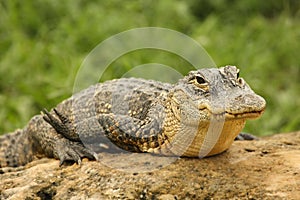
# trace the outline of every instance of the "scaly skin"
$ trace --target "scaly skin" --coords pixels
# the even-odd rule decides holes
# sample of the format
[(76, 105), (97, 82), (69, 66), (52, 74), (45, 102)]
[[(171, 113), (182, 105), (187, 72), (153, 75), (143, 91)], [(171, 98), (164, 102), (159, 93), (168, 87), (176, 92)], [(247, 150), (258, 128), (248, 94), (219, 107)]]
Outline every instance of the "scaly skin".
[(266, 103), (264, 99), (253, 92), (243, 79), (239, 77), (239, 70), (233, 65), (219, 68), (203, 69), (193, 71), (173, 85), (150, 80), (146, 80), (133, 78), (113, 80), (91, 86), (59, 104), (49, 112), (45, 109), (43, 114), (33, 117), (26, 127), (22, 130), (17, 130), (14, 134), (5, 135), (0, 138), (0, 167), (23, 165), (38, 157), (53, 157), (59, 159), (61, 164), (68, 159), (80, 163), (82, 157), (87, 157), (91, 159), (97, 159), (97, 152), (105, 151), (118, 152), (123, 150), (137, 152), (148, 152), (172, 156), (203, 157), (218, 154), (228, 149), (236, 137), (242, 130), (247, 119), (257, 118), (263, 113)]

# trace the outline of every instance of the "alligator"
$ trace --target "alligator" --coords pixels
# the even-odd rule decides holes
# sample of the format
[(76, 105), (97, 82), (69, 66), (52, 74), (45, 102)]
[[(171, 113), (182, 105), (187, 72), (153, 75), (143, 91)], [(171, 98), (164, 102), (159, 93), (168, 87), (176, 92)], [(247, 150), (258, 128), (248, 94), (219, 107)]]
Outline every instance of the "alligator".
[(256, 118), (262, 115), (266, 106), (266, 101), (254, 92), (239, 74), (239, 68), (230, 65), (218, 68), (203, 68), (190, 72), (175, 84), (166, 83), (138, 78), (122, 78), (95, 84), (77, 93), (65, 100), (49, 111), (44, 109), (41, 114), (34, 116), (29, 122), (24, 129), (19, 129), (12, 133), (0, 136), (0, 167), (15, 167), (24, 165), (36, 159), (44, 157), (59, 159), (61, 165), (67, 161), (81, 163), (81, 159), (85, 157), (92, 160), (99, 159), (97, 153), (104, 151), (115, 153), (126, 151), (133, 152), (147, 152), (167, 156), (204, 157), (219, 154), (227, 150), (236, 138), (249, 138), (249, 135), (240, 134), (247, 120)]

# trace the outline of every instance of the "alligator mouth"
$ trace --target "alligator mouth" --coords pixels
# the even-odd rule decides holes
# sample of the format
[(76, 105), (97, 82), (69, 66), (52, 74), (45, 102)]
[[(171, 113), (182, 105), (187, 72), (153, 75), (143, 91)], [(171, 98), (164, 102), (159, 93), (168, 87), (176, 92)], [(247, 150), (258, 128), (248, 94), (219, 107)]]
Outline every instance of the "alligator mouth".
[(265, 109), (258, 111), (245, 112), (241, 113), (235, 113), (225, 112), (225, 117), (229, 119), (254, 119), (259, 117), (263, 114), (264, 110)]
[(263, 113), (265, 109), (260, 110), (256, 111), (245, 112), (235, 113), (227, 111), (216, 113), (217, 112), (213, 112), (207, 108), (201, 108), (203, 109), (198, 109), (204, 111), (204, 110), (208, 111), (208, 113), (218, 119), (222, 119), (221, 118), (228, 120), (243, 119), (254, 119), (260, 117)]

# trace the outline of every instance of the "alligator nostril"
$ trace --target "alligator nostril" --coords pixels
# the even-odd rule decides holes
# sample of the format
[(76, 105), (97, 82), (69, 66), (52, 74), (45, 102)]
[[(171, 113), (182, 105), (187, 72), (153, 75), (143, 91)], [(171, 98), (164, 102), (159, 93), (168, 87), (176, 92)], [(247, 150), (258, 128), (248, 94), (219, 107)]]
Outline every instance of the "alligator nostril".
[(237, 80), (240, 85), (244, 85), (244, 80), (242, 78), (238, 78)]

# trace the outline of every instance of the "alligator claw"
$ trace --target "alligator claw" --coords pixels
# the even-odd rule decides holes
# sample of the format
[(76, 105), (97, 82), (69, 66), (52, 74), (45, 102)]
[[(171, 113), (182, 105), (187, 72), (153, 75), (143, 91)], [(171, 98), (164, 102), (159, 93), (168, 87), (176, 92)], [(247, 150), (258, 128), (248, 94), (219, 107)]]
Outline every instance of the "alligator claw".
[(61, 166), (67, 161), (73, 161), (77, 163), (79, 166), (81, 163), (81, 158), (85, 157), (91, 160), (98, 160), (98, 158), (97, 154), (93, 151), (83, 146), (81, 143), (69, 141), (65, 140), (65, 141), (57, 143), (56, 148), (57, 157), (59, 158), (60, 162), (59, 166)]

